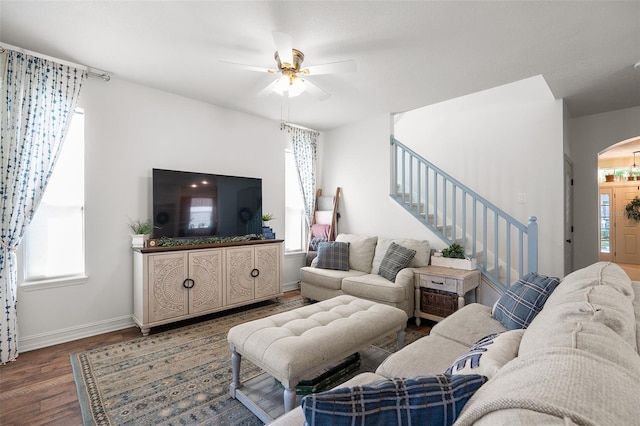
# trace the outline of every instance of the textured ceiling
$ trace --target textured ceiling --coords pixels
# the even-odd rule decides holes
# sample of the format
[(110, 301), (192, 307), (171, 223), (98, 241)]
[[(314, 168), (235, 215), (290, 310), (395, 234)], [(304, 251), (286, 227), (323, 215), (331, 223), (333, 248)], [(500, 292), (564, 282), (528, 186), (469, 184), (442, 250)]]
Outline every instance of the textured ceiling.
[[(570, 115), (576, 117), (640, 105), (640, 71), (632, 66), (640, 60), (640, 1), (479, 1), (469, 2), (435, 1), (295, 1), (120, 1), (0, 1), (0, 42), (108, 71), (115, 77), (275, 120), (283, 119), (318, 130), (331, 129), (375, 114), (404, 111), (542, 74), (555, 96), (565, 99)], [(274, 67), (272, 30), (291, 34), (295, 47), (305, 53), (305, 66), (350, 59), (356, 60), (359, 69), (353, 73), (323, 75), (308, 79), (333, 95), (321, 103), (306, 93), (287, 102), (276, 94), (261, 98), (253, 96), (275, 77), (238, 69), (220, 62), (227, 61), (265, 67)]]

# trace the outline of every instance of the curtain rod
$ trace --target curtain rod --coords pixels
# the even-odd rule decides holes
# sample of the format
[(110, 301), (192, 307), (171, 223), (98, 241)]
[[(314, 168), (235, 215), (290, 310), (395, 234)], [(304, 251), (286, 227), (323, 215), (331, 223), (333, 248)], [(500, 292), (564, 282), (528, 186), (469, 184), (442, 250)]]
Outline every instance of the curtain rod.
[(316, 130), (312, 129), (299, 125), (298, 125), (288, 122), (281, 121), (281, 128), (288, 126), (288, 127), (297, 128), (314, 132), (318, 134), (320, 134), (320, 132)]
[(5, 52), (7, 50), (13, 50), (25, 54), (41, 58), (42, 59), (48, 60), (64, 65), (73, 67), (84, 70), (91, 76), (97, 77), (105, 81), (109, 81), (111, 77), (108, 73), (99, 69), (86, 66), (63, 60), (14, 46), (4, 43), (0, 42), (0, 54)]

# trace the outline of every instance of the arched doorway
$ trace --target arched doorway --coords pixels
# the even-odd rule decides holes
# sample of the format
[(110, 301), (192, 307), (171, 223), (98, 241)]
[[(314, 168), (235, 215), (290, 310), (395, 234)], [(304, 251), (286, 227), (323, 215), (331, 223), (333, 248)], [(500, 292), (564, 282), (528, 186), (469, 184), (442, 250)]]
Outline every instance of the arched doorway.
[(599, 261), (610, 261), (624, 265), (638, 265), (630, 267), (637, 270), (640, 277), (640, 221), (628, 217), (625, 212), (627, 207), (636, 197), (640, 197), (640, 136), (617, 143), (598, 154), (599, 200)]

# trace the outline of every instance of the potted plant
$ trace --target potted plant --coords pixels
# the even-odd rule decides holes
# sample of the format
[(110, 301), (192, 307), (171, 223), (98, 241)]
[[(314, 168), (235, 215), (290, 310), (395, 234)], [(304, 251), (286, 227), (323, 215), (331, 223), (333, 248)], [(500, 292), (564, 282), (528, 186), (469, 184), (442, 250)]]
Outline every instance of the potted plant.
[(457, 243), (453, 243), (448, 247), (442, 250), (442, 256), (448, 258), (455, 258), (462, 259), (466, 258), (464, 249), (461, 245)]
[(603, 173), (605, 178), (605, 182), (614, 182), (615, 175), (614, 174), (614, 170), (612, 169), (605, 169)]
[(472, 270), (477, 268), (476, 260), (466, 257), (465, 251), (463, 246), (457, 243), (452, 243), (450, 246), (435, 254), (431, 258), (431, 264), (435, 266), (440, 266), (468, 270)]
[(271, 213), (267, 213), (262, 215), (263, 226), (268, 226), (268, 222), (274, 219), (275, 219), (273, 214)]
[(270, 239), (275, 239), (275, 234), (272, 229), (272, 228), (268, 226), (268, 222), (274, 219), (275, 219), (273, 214), (271, 213), (267, 213), (262, 215), (263, 227), (262, 226), (263, 235), (265, 238)]
[(128, 224), (131, 231), (132, 245), (133, 248), (139, 248), (144, 247), (146, 241), (149, 239), (154, 228), (150, 218), (145, 221), (137, 220), (130, 220)]
[(615, 170), (615, 172), (616, 180), (619, 181), (623, 180), (623, 178), (625, 174), (625, 170), (621, 169), (617, 169), (619, 170)]

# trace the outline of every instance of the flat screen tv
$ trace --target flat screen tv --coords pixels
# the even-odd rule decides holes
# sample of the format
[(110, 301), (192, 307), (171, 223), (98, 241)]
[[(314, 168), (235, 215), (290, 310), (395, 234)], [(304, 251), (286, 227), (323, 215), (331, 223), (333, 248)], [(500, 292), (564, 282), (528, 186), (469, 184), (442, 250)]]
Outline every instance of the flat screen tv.
[(173, 238), (191, 238), (224, 237), (262, 233), (262, 182), (261, 178), (241, 177), (158, 169), (153, 169), (152, 174), (154, 238), (168, 237)]

